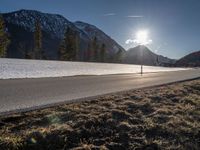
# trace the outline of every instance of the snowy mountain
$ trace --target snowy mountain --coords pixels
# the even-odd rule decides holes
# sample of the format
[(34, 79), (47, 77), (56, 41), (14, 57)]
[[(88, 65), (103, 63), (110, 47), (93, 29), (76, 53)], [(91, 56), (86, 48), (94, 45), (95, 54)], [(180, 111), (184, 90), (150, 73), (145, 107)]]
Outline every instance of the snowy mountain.
[(136, 46), (136, 47), (129, 49), (126, 53), (126, 57), (125, 55), (124, 61), (125, 63), (136, 64), (141, 64), (142, 61), (144, 65), (159, 66), (170, 66), (175, 65), (173, 64), (177, 61), (163, 56), (162, 55), (158, 55), (154, 53), (145, 46)]
[(63, 31), (64, 31), (66, 26), (71, 25), (72, 27), (72, 23), (60, 15), (56, 15), (52, 14), (42, 13), (38, 11), (32, 10), (19, 10), (19, 11), (3, 14), (3, 16), (7, 23), (12, 24), (14, 24), (23, 27), (25, 30), (33, 32), (34, 30), (34, 25), (37, 19), (38, 20), (39, 20), (43, 31), (50, 33), (53, 36), (60, 38), (64, 35)]
[(178, 60), (176, 63), (176, 66), (192, 67), (200, 67), (200, 51), (196, 51), (196, 52), (191, 53)]
[(6, 23), (6, 26), (10, 35), (11, 43), (8, 49), (8, 57), (15, 58), (24, 58), (24, 54), (28, 51), (29, 52), (33, 50), (33, 32), (35, 27), (35, 23), (37, 20), (40, 21), (41, 26), (43, 35), (42, 45), (43, 43), (43, 49), (46, 54), (47, 59), (57, 59), (58, 48), (60, 43), (64, 36), (65, 28), (69, 27), (78, 32), (80, 39), (80, 60), (83, 60), (84, 51), (86, 51), (89, 42), (96, 36), (99, 45), (105, 43), (109, 55), (114, 55), (120, 49), (126, 51), (122, 47), (102, 31), (96, 27), (92, 25), (82, 22), (74, 22), (76, 23), (71, 22), (62, 16), (57, 14), (53, 14), (43, 13), (38, 11), (32, 10), (21, 10), (13, 12), (7, 13), (2, 14), (4, 19)]

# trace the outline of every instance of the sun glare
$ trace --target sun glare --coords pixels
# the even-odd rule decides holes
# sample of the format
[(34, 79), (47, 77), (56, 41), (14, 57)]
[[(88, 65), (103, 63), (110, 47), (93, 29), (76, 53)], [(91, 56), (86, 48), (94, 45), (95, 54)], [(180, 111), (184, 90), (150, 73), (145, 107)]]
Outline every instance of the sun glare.
[(138, 31), (136, 34), (136, 39), (138, 44), (142, 45), (146, 45), (148, 42), (148, 31), (144, 30), (140, 30), (142, 31)]

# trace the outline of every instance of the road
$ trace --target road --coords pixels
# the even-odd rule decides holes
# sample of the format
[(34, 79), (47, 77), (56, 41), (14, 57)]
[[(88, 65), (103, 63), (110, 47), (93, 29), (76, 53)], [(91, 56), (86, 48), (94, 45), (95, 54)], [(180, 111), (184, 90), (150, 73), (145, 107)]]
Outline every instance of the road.
[(133, 89), (141, 88), (151, 86), (159, 85), (169, 83), (196, 78), (200, 77), (200, 69), (191, 69), (193, 70), (178, 71), (168, 72), (152, 73), (148, 73), (143, 75), (135, 74), (112, 75), (92, 76), (79, 76), (69, 77), (49, 78), (27, 79), (12, 79), (0, 80), (0, 113), (4, 112), (16, 110), (21, 109), (34, 108), (40, 106), (57, 103), (69, 101), (77, 99), (83, 98), (105, 94)]

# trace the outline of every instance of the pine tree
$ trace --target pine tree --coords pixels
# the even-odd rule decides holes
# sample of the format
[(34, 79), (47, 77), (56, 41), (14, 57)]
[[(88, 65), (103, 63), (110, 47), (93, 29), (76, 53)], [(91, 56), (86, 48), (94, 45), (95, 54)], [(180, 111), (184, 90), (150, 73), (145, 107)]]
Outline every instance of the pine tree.
[(92, 44), (90, 41), (87, 46), (86, 59), (88, 61), (93, 61), (94, 55), (93, 51), (92, 50)]
[(18, 51), (21, 53), (22, 57), (22, 58), (26, 58), (26, 56), (28, 53), (28, 51), (27, 50), (24, 42), (20, 42), (18, 47)]
[(7, 53), (7, 48), (10, 42), (10, 40), (8, 38), (8, 34), (6, 32), (5, 24), (2, 16), (0, 14), (0, 57), (6, 57)]
[(66, 52), (66, 59), (71, 61), (74, 60), (75, 60), (76, 56), (76, 47), (75, 38), (74, 31), (70, 28), (68, 27), (66, 32), (65, 35)]
[(122, 62), (122, 56), (123, 52), (122, 49), (119, 49), (117, 53), (116, 52), (116, 56), (115, 61), (118, 62)]
[(64, 41), (61, 41), (60, 46), (59, 44), (58, 56), (59, 60), (67, 60), (67, 58), (66, 53), (67, 55), (66, 50), (66, 46)]
[(69, 28), (66, 28), (66, 30), (64, 34), (64, 39), (61, 41), (58, 52), (58, 56), (60, 60), (69, 60), (70, 58), (69, 59), (70, 55), (69, 57), (69, 51), (67, 51), (67, 44), (69, 40), (68, 39), (70, 38), (68, 38), (70, 30)]
[(78, 33), (79, 32), (74, 31), (74, 38), (75, 42), (74, 40), (75, 44), (74, 42), (75, 46), (74, 49), (75, 47), (75, 57), (76, 55), (75, 60), (81, 60), (80, 47), (80, 37)]
[(106, 45), (104, 43), (101, 45), (100, 54), (100, 60), (101, 62), (105, 62), (106, 54)]
[(66, 60), (70, 61), (77, 60), (79, 57), (79, 37), (77, 32), (68, 27), (67, 27), (66, 31), (64, 35), (64, 38), (60, 45), (59, 50), (59, 56), (60, 60)]
[(34, 37), (34, 48), (35, 58), (38, 59), (42, 59), (42, 34), (41, 25), (39, 20), (36, 20), (35, 26)]
[(93, 61), (98, 61), (99, 60), (98, 47), (97, 41), (97, 37), (95, 36), (92, 42), (92, 48), (94, 52)]

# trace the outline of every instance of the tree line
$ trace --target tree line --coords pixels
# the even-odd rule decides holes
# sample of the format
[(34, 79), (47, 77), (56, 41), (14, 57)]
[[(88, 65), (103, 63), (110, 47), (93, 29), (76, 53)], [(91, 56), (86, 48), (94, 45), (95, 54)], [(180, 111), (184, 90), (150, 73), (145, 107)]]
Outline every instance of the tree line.
[[(121, 62), (123, 50), (119, 49), (117, 53), (113, 55), (110, 55), (108, 50), (105, 44), (99, 42), (96, 36), (88, 42), (86, 50), (83, 52), (80, 51), (81, 43), (80, 36), (78, 32), (72, 28), (70, 27), (66, 27), (64, 35), (64, 37), (61, 41), (58, 49), (57, 58), (58, 60), (69, 61), (79, 61), (79, 60), (95, 62)], [(23, 49), (23, 56), (24, 58), (35, 59), (47, 59), (47, 57), (43, 48), (42, 42), (43, 40), (41, 24), (39, 20), (36, 20), (33, 34), (34, 44), (33, 50), (29, 51), (25, 50), (24, 46), (20, 43), (18, 48)], [(9, 36), (6, 30), (5, 23), (2, 16), (0, 16), (0, 57), (6, 57), (7, 52), (7, 48), (10, 42), (9, 37)]]
[[(110, 56), (110, 55), (106, 46), (103, 42), (101, 45), (96, 36), (93, 36), (95, 37), (88, 42), (86, 50), (84, 51), (83, 58), (84, 61), (99, 62), (121, 62), (122, 60), (122, 56), (123, 52), (120, 48), (118, 51), (114, 56)], [(67, 27), (65, 32), (64, 37), (59, 47), (58, 54), (58, 59), (61, 60), (72, 61), (76, 60), (80, 60), (80, 54), (81, 56), (80, 47), (80, 37), (78, 32), (69, 27)]]
[[(24, 58), (39, 59), (44, 59), (44, 51), (42, 49), (42, 32), (40, 22), (37, 20), (35, 24), (34, 37), (34, 50), (30, 52), (27, 51), (27, 49), (25, 49), (23, 44), (21, 43), (19, 43), (19, 48), (22, 48), (24, 51), (20, 53), (23, 53)], [(7, 50), (9, 45), (11, 41), (10, 42), (8, 31), (7, 33), (7, 28), (6, 28), (4, 20), (2, 15), (0, 15), (0, 58), (4, 58), (7, 57)]]

